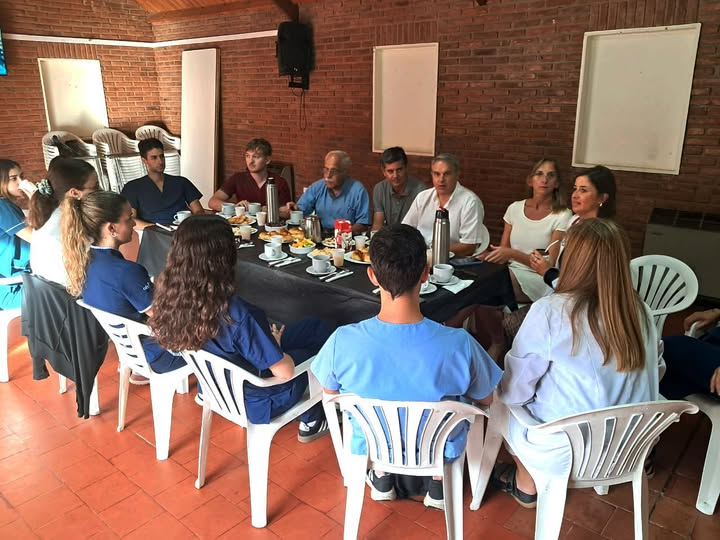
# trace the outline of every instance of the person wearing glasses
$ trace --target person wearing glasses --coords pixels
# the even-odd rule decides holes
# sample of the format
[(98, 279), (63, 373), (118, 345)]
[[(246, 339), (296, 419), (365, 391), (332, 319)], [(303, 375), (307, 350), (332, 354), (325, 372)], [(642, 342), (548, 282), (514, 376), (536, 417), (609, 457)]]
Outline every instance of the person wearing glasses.
[(499, 264), (508, 263), (516, 299), (522, 303), (534, 302), (551, 291), (541, 275), (531, 268), (531, 257), (535, 249), (542, 254), (547, 246), (551, 246), (545, 255), (550, 266), (554, 265), (560, 251), (560, 241), (564, 235), (572, 215), (571, 211), (567, 208), (561, 188), (561, 180), (556, 161), (543, 158), (535, 164), (527, 178), (527, 183), (529, 187), (528, 198), (510, 204), (504, 216), (504, 229), (501, 241), (499, 246), (491, 245), (489, 249), (479, 257), (486, 261)]
[(314, 212), (320, 217), (322, 229), (334, 230), (335, 219), (345, 219), (351, 222), (353, 234), (361, 233), (367, 230), (371, 222), (369, 199), (368, 193), (361, 182), (348, 176), (352, 161), (345, 151), (333, 150), (325, 156), (323, 171), (323, 178), (311, 184), (296, 203), (288, 202), (285, 212), (300, 209), (305, 216)]

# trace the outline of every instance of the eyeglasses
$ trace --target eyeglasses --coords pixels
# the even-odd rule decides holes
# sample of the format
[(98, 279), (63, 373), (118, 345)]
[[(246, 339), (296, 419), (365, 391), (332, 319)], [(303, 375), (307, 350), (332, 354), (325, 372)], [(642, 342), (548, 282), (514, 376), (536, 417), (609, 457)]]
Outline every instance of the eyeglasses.
[(544, 177), (548, 179), (549, 180), (553, 180), (557, 178), (557, 173), (551, 171), (546, 173), (542, 171), (537, 171), (532, 175), (535, 177), (540, 178)]

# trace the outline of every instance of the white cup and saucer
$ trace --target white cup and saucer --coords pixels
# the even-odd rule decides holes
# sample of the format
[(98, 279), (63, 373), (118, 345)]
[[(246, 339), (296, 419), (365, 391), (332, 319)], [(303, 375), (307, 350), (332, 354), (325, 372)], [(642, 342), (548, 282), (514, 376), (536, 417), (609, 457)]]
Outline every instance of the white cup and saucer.
[(299, 210), (295, 210), (290, 212), (290, 216), (287, 222), (288, 225), (298, 226), (302, 225), (303, 217), (303, 212)]
[(274, 242), (267, 242), (264, 247), (264, 253), (260, 254), (259, 257), (262, 260), (267, 262), (279, 260), (283, 259), (288, 257), (288, 254), (282, 251), (282, 243), (278, 244)]
[(430, 281), (434, 284), (443, 286), (456, 284), (460, 279), (453, 275), (454, 271), (454, 267), (449, 264), (435, 264), (433, 267), (433, 273), (430, 277)]
[(426, 281), (421, 284), (420, 293), (418, 294), (422, 295), (420, 296), (434, 293), (437, 289), (437, 286), (433, 284), (428, 280), (429, 281)]
[(187, 210), (182, 210), (184, 211), (179, 211), (175, 214), (173, 218), (174, 218), (173, 225), (178, 225), (183, 221), (188, 218), (192, 215), (192, 212)]
[(254, 215), (261, 211), (262, 207), (261, 203), (253, 202), (248, 204), (248, 212), (250, 215)]
[(305, 270), (312, 275), (319, 276), (328, 274), (335, 271), (336, 267), (331, 264), (330, 257), (324, 254), (320, 254), (310, 258), (312, 261), (312, 265)]

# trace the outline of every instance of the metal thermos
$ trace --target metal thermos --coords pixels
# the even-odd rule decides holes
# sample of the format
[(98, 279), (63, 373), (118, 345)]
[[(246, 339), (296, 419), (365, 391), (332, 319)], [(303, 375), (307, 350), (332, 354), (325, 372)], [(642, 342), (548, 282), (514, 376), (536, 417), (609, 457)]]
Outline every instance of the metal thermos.
[(305, 238), (306, 238), (316, 243), (320, 243), (322, 240), (321, 228), (321, 224), (319, 216), (315, 215), (308, 215), (304, 217), (302, 228)]
[(433, 264), (446, 264), (449, 259), (449, 238), (450, 234), (449, 213), (447, 209), (439, 208), (436, 212), (435, 221), (433, 227), (432, 252), (432, 258)]
[(279, 208), (279, 202), (277, 186), (273, 177), (268, 177), (266, 184), (267, 212), (267, 223), (271, 225), (276, 225), (280, 223)]

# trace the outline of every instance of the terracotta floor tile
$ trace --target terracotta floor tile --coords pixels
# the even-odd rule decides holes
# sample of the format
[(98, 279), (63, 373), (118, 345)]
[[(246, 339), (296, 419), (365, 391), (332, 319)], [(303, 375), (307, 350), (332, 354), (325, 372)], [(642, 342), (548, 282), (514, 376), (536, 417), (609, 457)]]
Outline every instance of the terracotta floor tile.
[(234, 455), (238, 458), (242, 458), (246, 460), (247, 451), (246, 436), (246, 430), (239, 427), (232, 429), (228, 429), (218, 432), (213, 431), (211, 435), (211, 442), (230, 454)]
[(665, 490), (664, 495), (672, 498), (694, 508), (698, 495), (700, 483), (700, 479), (695, 479), (673, 474)]
[(197, 535), (201, 538), (216, 538), (243, 521), (248, 517), (248, 514), (238, 508), (223, 497), (219, 495), (218, 496), (182, 518), (181, 522)]
[[(492, 489), (488, 489), (478, 510), (470, 513), (468, 519), (472, 520), (479, 519), (487, 519), (502, 525), (508, 520), (517, 509), (518, 505), (513, 498), (504, 493)], [(469, 508), (469, 502), (465, 505)]]
[[(322, 540), (343, 540), (344, 536), (344, 531), (342, 526), (337, 525), (322, 537)], [(364, 533), (360, 532), (359, 537), (363, 534)]]
[[(211, 443), (208, 452), (206, 466), (206, 481), (209, 482), (223, 474), (236, 468), (247, 468), (244, 458), (242, 460)], [(197, 478), (198, 470), (198, 455), (195, 455), (191, 460), (186, 462), (182, 466), (192, 477)]]
[[(593, 490), (588, 490), (588, 493), (593, 497), (598, 499), (603, 502), (626, 510), (632, 512), (634, 507), (634, 500), (631, 482), (614, 486), (610, 486), (609, 491), (607, 495), (599, 495)], [(648, 495), (648, 507), (652, 508), (660, 494), (657, 491), (650, 489)]]
[(160, 538), (176, 540), (195, 539), (195, 535), (177, 519), (167, 513), (162, 513), (126, 536), (125, 540), (144, 540)]
[(4, 438), (12, 433), (10, 429), (6, 426), (5, 425), (0, 423), (0, 439)]
[(49, 468), (55, 472), (63, 470), (90, 457), (98, 455), (97, 452), (88, 446), (80, 439), (76, 439), (69, 443), (54, 449), (38, 457), (38, 459)]
[[(614, 540), (634, 540), (634, 527), (633, 514), (618, 507), (613, 515), (604, 530), (601, 536)], [(663, 528), (653, 523), (649, 523), (649, 535), (651, 540), (679, 540), (683, 538), (689, 538), (686, 536), (682, 536), (668, 529)]]
[(120, 537), (109, 529), (107, 528), (103, 530), (92, 535), (88, 540), (118, 540)]
[(221, 540), (234, 540), (241, 538), (244, 540), (277, 540), (280, 538), (267, 528), (256, 528), (251, 525), (250, 517), (234, 527), (218, 538)]
[(82, 506), (82, 502), (71, 490), (64, 486), (42, 495), (17, 507), (17, 511), (29, 526), (34, 530), (58, 518), (77, 507)]
[[(310, 443), (302, 443), (297, 440), (297, 437), (289, 437), (284, 440), (276, 442), (277, 444), (283, 447), (295, 455), (307, 461), (309, 461), (328, 450), (333, 449), (331, 437), (329, 435), (320, 438)], [(297, 427), (297, 424), (293, 423)]]
[(29, 449), (21, 437), (13, 433), (12, 433), (0, 439), (0, 460), (1, 460)]
[(650, 522), (651, 522), (682, 535), (688, 535), (692, 532), (698, 512), (690, 508), (671, 498), (661, 496), (658, 500), (650, 515)]
[(85, 487), (106, 477), (116, 472), (116, 468), (107, 460), (96, 453), (94, 453), (81, 461), (69, 467), (58, 472), (57, 474), (72, 490), (77, 492)]
[(119, 455), (128, 451), (140, 448), (150, 447), (150, 451), (154, 454), (154, 449), (131, 431), (116, 432), (116, 419), (110, 422), (100, 423), (95, 423), (89, 422), (78, 426), (72, 429), (86, 444), (95, 450), (107, 459), (111, 459)]
[(341, 480), (325, 472), (320, 472), (304, 484), (296, 489), (293, 493), (297, 498), (322, 512), (326, 513), (339, 504), (344, 504), (346, 489), (344, 488)]
[(195, 487), (194, 482), (181, 482), (155, 496), (155, 501), (160, 504), (163, 508), (177, 518), (181, 518), (193, 511), (217, 496), (218, 492), (210, 486), (206, 485), (199, 489)]
[(28, 526), (22, 519), (19, 519), (0, 527), (0, 538), (16, 540), (26, 540), (37, 539), (38, 537)]
[(143, 492), (139, 491), (117, 503), (99, 514), (104, 523), (115, 533), (120, 536), (123, 536), (138, 528), (163, 512), (162, 507), (158, 504), (149, 496)]
[(79, 491), (78, 496), (91, 508), (96, 512), (101, 512), (128, 497), (136, 493), (139, 489), (137, 485), (128, 479), (122, 472), (117, 472)]
[(4, 485), (0, 487), (0, 492), (3, 496), (11, 505), (15, 507), (36, 497), (60, 487), (63, 483), (50, 471), (45, 469), (30, 474)]
[(309, 466), (316, 468), (329, 474), (342, 481), (342, 476), (334, 449), (331, 447), (316, 455), (316, 456), (309, 460)]
[[(391, 511), (404, 516), (413, 521), (419, 518), (424, 513), (426, 509), (422, 502), (422, 498), (418, 498), (418, 500), (408, 499), (400, 499), (390, 502), (384, 502), (378, 503), (383, 505)], [(369, 489), (366, 489), (366, 499), (369, 494)]]
[[(393, 513), (386, 506), (370, 499), (368, 494), (364, 499), (359, 528), (359, 536), (362, 537), (376, 527)], [(344, 496), (342, 501), (326, 514), (341, 526), (341, 531), (344, 524), (346, 502)], [(426, 526), (422, 522), (421, 525)]]
[(562, 536), (563, 540), (602, 540), (603, 538), (601, 535), (587, 529), (585, 529), (578, 525), (573, 525), (565, 536)]
[(10, 424), (38, 414), (44, 409), (13, 384), (0, 384), (0, 408), (3, 412), (3, 423)]
[(293, 492), (304, 484), (317, 474), (317, 470), (307, 466), (307, 462), (303, 459), (290, 453), (285, 459), (271, 465), (269, 469), (269, 478), (283, 488), (290, 492)]
[[(155, 449), (143, 441), (141, 445), (117, 455), (110, 459), (111, 463), (120, 471), (130, 477), (137, 475), (149, 468), (149, 464), (153, 464), (157, 461), (155, 457)], [(136, 435), (132, 435), (133, 438), (137, 439)]]
[[(274, 522), (278, 520), (301, 503), (301, 501), (288, 492), (270, 481), (268, 485), (267, 510), (267, 519), (268, 523)], [(248, 491), (248, 495), (244, 500), (236, 505), (250, 516), (251, 510), (251, 499)]]
[(201, 491), (209, 488), (221, 494), (232, 503), (237, 504), (249, 497), (249, 472), (247, 466), (242, 466), (226, 472), (209, 482), (207, 480)]
[(535, 510), (523, 508), (516, 504), (516, 509), (513, 513), (503, 525), (507, 529), (521, 536), (532, 538), (534, 537), (536, 514)]
[(407, 518), (398, 514), (392, 514), (366, 535), (367, 540), (433, 540), (443, 538), (426, 529)]
[(567, 495), (564, 514), (564, 519), (568, 520), (584, 528), (597, 533), (601, 533), (614, 511), (615, 507), (605, 502), (599, 498), (593, 497), (594, 490), (590, 489), (569, 489)]
[(0, 526), (3, 526), (14, 521), (19, 518), (18, 513), (11, 506), (9, 502), (0, 497)]
[(33, 456), (27, 450), (0, 460), (0, 486), (13, 481), (24, 476), (44, 469), (45, 467), (41, 461), (37, 457)]
[(154, 496), (183, 481), (193, 486), (194, 480), (187, 469), (171, 460), (157, 461), (153, 453), (152, 459), (156, 462), (150, 464), (142, 471), (130, 477), (131, 480), (143, 489), (147, 493)]
[[(175, 449), (183, 445), (188, 441), (198, 439), (198, 434), (184, 423), (174, 418), (171, 425), (171, 431), (169, 453), (173, 454)], [(155, 443), (154, 423), (150, 415), (147, 420), (136, 422), (132, 425), (125, 428), (130, 430), (146, 441), (154, 447)]]
[(329, 518), (324, 514), (305, 504), (301, 503), (290, 511), (278, 519), (268, 523), (268, 527), (273, 533), (286, 540), (305, 540), (308, 536), (308, 525), (311, 524), (312, 535), (317, 538), (320, 538), (336, 526), (336, 522)]
[(91, 509), (83, 505), (69, 512), (58, 519), (40, 528), (36, 531), (39, 536), (45, 540), (64, 540), (69, 538), (81, 540), (89, 538), (95, 534), (105, 530), (106, 526)]
[(692, 534), (693, 540), (717, 540), (720, 536), (720, 519), (718, 519), (717, 509), (714, 516), (709, 516), (698, 512), (698, 514)]
[(40, 455), (73, 441), (76, 437), (71, 431), (63, 426), (55, 426), (55, 427), (39, 432), (34, 433), (25, 439), (25, 443), (30, 451), (31, 455)]
[(20, 438), (25, 439), (38, 432), (46, 430), (56, 426), (56, 421), (46, 410), (39, 413), (8, 425), (9, 429)]

